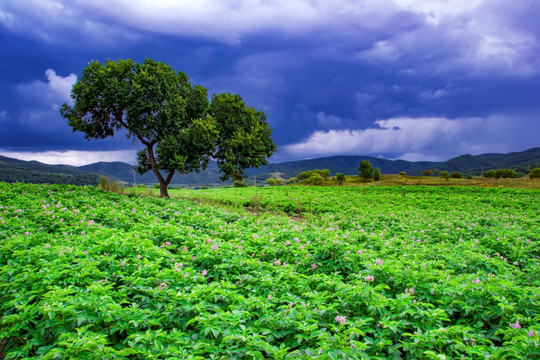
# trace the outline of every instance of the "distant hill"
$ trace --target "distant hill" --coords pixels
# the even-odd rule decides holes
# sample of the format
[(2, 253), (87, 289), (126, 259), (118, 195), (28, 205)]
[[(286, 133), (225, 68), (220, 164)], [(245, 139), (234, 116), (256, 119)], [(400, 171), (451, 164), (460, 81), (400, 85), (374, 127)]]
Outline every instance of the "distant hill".
[(25, 161), (14, 159), (8, 157), (0, 156), (0, 181), (9, 183), (18, 182), (37, 183), (60, 184), (83, 185), (97, 185), (100, 175), (96, 173), (85, 172), (81, 171), (76, 167), (64, 165), (51, 165), (45, 164), (35, 161)]
[[(361, 161), (367, 159), (374, 167), (378, 167), (383, 174), (394, 174), (403, 171), (410, 175), (420, 175), (423, 170), (439, 170), (458, 171), (465, 175), (480, 175), (484, 170), (492, 169), (509, 168), (526, 173), (533, 167), (540, 167), (540, 148), (533, 148), (525, 151), (502, 154), (462, 155), (443, 162), (429, 162), (425, 161), (415, 162), (400, 160), (389, 160), (366, 156), (338, 156), (287, 162), (277, 164), (273, 163), (263, 166), (258, 169), (249, 169), (250, 181), (256, 180), (261, 182), (270, 177), (278, 176), (286, 179), (295, 176), (300, 172), (307, 170), (320, 169), (329, 169), (332, 176), (341, 171), (347, 175), (353, 175), (358, 173), (357, 167)], [(0, 156), (0, 181), (9, 182), (62, 183), (81, 185), (89, 184), (96, 185), (100, 175), (127, 183), (152, 184), (157, 182), (153, 173), (149, 172), (143, 175), (134, 174), (134, 166), (120, 162), (100, 162), (78, 167), (62, 165), (49, 165), (40, 163), (36, 161), (23, 161)], [(220, 184), (220, 174), (215, 163), (211, 163), (206, 171), (181, 176), (177, 174), (171, 184), (212, 185)]]

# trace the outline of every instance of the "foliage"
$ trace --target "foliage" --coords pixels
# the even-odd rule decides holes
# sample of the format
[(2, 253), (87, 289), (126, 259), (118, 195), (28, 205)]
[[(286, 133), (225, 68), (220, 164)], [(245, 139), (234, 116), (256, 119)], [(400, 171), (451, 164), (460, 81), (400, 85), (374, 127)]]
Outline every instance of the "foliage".
[(401, 171), (400, 173), (399, 171), (399, 175), (404, 176), (406, 175), (406, 172), (405, 171)]
[(278, 178), (268, 178), (266, 181), (267, 184), (271, 186), (277, 186), (282, 184), (283, 180), (284, 179)]
[(483, 173), (483, 177), (486, 178), (494, 178), (496, 177), (496, 173), (495, 170), (491, 169), (489, 170), (488, 170)]
[(444, 179), (448, 180), (450, 179), (450, 175), (448, 171), (445, 170), (440, 172), (440, 177), (444, 178)]
[[(228, 209), (199, 205), (184, 200), (123, 196), (88, 187), (0, 184), (0, 296), (2, 352), (6, 359), (98, 358), (209, 359), (319, 358), (323, 359), (506, 358), (540, 358), (540, 330), (539, 225), (535, 216), (540, 211), (537, 190), (451, 187), (407, 187), (405, 198), (402, 187), (290, 187), (196, 190), (175, 190), (175, 194), (227, 202)], [(295, 209), (306, 216), (312, 214), (312, 221), (292, 221), (286, 217), (246, 213), (239, 209), (247, 201), (255, 201), (261, 209)]]
[(268, 163), (267, 158), (271, 156), (277, 149), (271, 137), (272, 129), (268, 126), (265, 113), (247, 106), (239, 95), (227, 93), (213, 95), (209, 109), (209, 113), (215, 120), (218, 133), (217, 149), (212, 156), (217, 160), (218, 167), (223, 174), (221, 181), (232, 179), (236, 181), (242, 180), (246, 176), (245, 169), (252, 167), (259, 167)]
[(309, 185), (321, 185), (324, 180), (324, 179), (320, 174), (313, 172), (310, 177), (304, 180), (304, 184)]
[(515, 176), (514, 171), (511, 169), (497, 169), (495, 173), (495, 177), (496, 179), (503, 178), (503, 179), (510, 178), (514, 178)]
[(346, 177), (344, 173), (338, 172), (336, 175), (335, 181), (337, 185), (342, 186), (346, 179)]
[(434, 173), (433, 172), (432, 170), (425, 170), (423, 171), (422, 172), (422, 176), (430, 176)]
[(530, 171), (529, 176), (530, 179), (536, 179), (540, 178), (540, 168), (535, 168)]
[(95, 60), (85, 68), (81, 77), (73, 87), (71, 94), (75, 105), (62, 104), (61, 113), (73, 130), (83, 132), (86, 139), (104, 139), (124, 130), (129, 138), (138, 141), (145, 147), (137, 153), (137, 171), (141, 174), (152, 170), (160, 185), (161, 197), (168, 197), (167, 188), (176, 172), (182, 174), (201, 171), (207, 167), (211, 157), (218, 161), (218, 165), (226, 178), (231, 177), (231, 170), (242, 173), (246, 166), (258, 166), (265, 163), (264, 156), (270, 156), (276, 149), (270, 137), (271, 130), (266, 123), (264, 113), (247, 108), (239, 96), (228, 94), (214, 95), (212, 104), (208, 104), (207, 89), (200, 85), (192, 85), (185, 73), (175, 71), (166, 64), (147, 59), (140, 64), (130, 60), (107, 61), (104, 65)]
[(233, 187), (238, 188), (244, 187), (248, 187), (249, 186), (245, 181), (241, 180), (235, 180), (233, 183)]
[(364, 180), (365, 181), (372, 179), (373, 179), (373, 169), (372, 164), (368, 161), (370, 160), (362, 160), (358, 168), (360, 178)]
[(456, 171), (455, 171), (451, 173), (450, 177), (457, 179), (458, 179), (462, 178), (462, 174), (460, 172)]
[(376, 182), (377, 181), (381, 180), (380, 168), (376, 168), (374, 173), (373, 178)]

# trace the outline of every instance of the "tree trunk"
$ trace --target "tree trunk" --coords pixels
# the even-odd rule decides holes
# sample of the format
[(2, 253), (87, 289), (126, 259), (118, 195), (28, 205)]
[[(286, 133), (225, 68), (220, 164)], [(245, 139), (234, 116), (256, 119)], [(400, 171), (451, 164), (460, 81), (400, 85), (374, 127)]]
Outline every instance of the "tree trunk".
[(165, 180), (159, 171), (153, 150), (153, 146), (147, 146), (149, 159), (151, 164), (152, 171), (153, 171), (160, 185), (160, 195), (163, 199), (164, 197), (168, 198), (169, 196), (167, 188), (175, 172), (173, 171), (169, 173)]

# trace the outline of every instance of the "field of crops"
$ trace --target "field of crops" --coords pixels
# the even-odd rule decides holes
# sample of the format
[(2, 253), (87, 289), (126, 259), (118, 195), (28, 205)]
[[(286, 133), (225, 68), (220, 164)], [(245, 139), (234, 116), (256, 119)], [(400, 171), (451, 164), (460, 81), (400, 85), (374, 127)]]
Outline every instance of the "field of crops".
[(178, 191), (170, 194), (202, 202), (107, 193), (92, 187), (0, 184), (0, 358), (155, 359), (536, 359), (540, 358), (540, 196), (539, 190), (463, 187), (285, 187)]

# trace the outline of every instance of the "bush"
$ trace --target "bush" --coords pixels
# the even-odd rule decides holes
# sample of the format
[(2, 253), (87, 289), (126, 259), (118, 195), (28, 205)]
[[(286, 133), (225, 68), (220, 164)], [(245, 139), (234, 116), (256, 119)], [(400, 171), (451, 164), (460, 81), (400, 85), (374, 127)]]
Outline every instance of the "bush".
[(287, 184), (293, 184), (297, 182), (299, 180), (295, 177), (291, 177), (293, 178), (289, 178), (287, 181)]
[(373, 178), (376, 181), (380, 181), (381, 177), (380, 171), (379, 168), (376, 168), (374, 173)]
[(404, 171), (402, 171), (398, 174), (401, 176), (405, 176), (406, 174), (406, 172)]
[(320, 185), (323, 181), (324, 180), (322, 176), (317, 173), (312, 173), (312, 174), (308, 179), (304, 180), (304, 183), (310, 185)]
[(139, 184), (138, 183), (137, 188), (146, 189), (148, 188), (148, 186), (144, 184)]
[(462, 178), (462, 174), (459, 172), (456, 171), (452, 172), (450, 176), (453, 178), (458, 179)]
[(445, 171), (440, 172), (440, 177), (441, 177), (447, 180), (447, 182), (450, 178), (450, 175), (448, 171), (445, 170)]
[(425, 176), (431, 176), (433, 172), (431, 171), (433, 170), (424, 170), (423, 172), (422, 170), (422, 175)]
[(248, 184), (244, 181), (242, 180), (238, 181), (238, 180), (233, 182), (233, 187), (237, 188), (242, 187), (248, 187)]
[(495, 172), (495, 177), (496, 179), (503, 178), (503, 179), (510, 178), (514, 178), (515, 176), (514, 172), (512, 169), (508, 169), (504, 168), (506, 169), (500, 169)]
[(495, 178), (496, 174), (495, 170), (491, 169), (489, 170), (488, 170), (483, 173), (483, 177), (486, 178)]
[(433, 170), (433, 174), (436, 175), (440, 174), (439, 173), (439, 171), (440, 170), (437, 169)]
[(335, 181), (337, 185), (342, 186), (346, 179), (346, 177), (343, 173), (339, 172), (336, 175)]
[(296, 178), (298, 182), (299, 181), (302, 181), (309, 178), (312, 175), (313, 171), (309, 170), (305, 171), (304, 171), (298, 174)]
[(280, 178), (268, 178), (266, 181), (267, 184), (271, 186), (277, 186), (279, 185), (284, 181)]
[(532, 179), (536, 179), (540, 178), (540, 168), (533, 168), (529, 173), (529, 178)]

